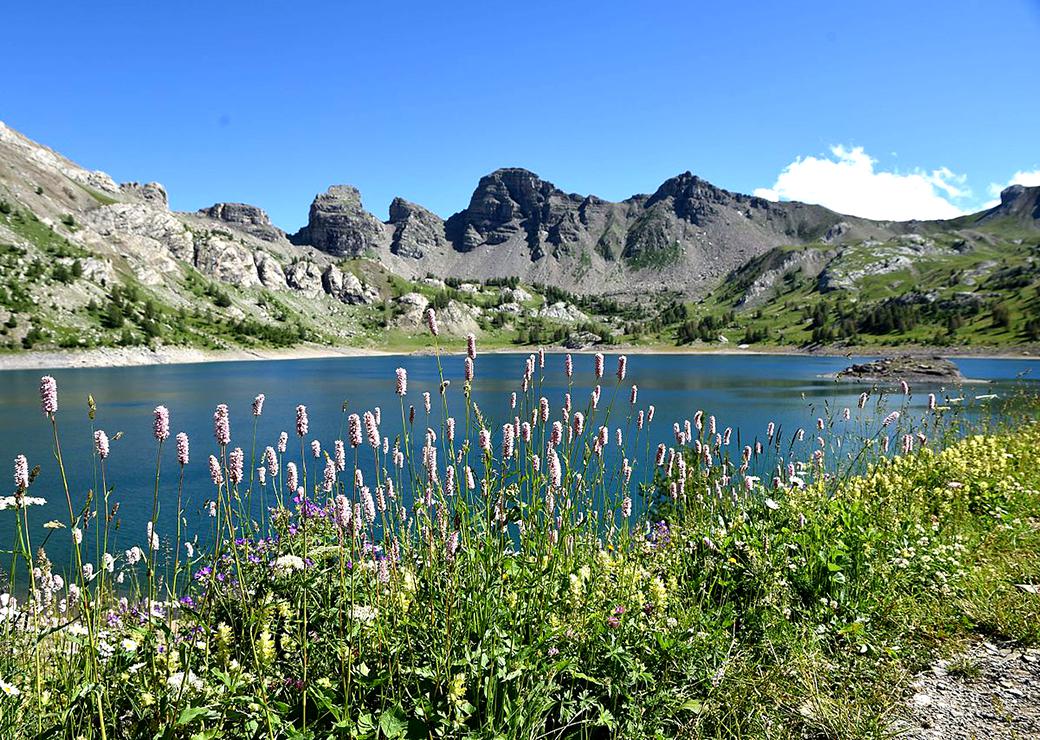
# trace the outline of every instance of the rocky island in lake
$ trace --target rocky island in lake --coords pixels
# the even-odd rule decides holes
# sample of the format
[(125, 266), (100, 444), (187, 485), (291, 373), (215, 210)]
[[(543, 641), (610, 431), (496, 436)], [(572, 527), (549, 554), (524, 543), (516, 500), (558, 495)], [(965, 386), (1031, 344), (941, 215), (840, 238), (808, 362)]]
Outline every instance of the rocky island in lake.
[(925, 380), (935, 382), (945, 382), (958, 383), (968, 381), (953, 362), (940, 356), (926, 357), (900, 356), (884, 358), (868, 362), (853, 364), (847, 368), (836, 373), (835, 378), (839, 380), (847, 380), (860, 382), (913, 381)]

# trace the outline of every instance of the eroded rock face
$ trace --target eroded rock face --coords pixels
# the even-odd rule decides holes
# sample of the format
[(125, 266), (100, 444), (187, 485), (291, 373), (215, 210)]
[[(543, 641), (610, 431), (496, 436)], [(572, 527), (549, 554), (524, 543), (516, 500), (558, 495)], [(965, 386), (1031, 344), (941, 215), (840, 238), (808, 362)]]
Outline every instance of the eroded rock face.
[(400, 296), (396, 301), (401, 312), (396, 322), (399, 327), (417, 328), (422, 324), (424, 313), (429, 305), (429, 301), (426, 297), (419, 293), (412, 292)]
[(84, 215), (85, 222), (100, 235), (113, 237), (124, 236), (142, 237), (154, 241), (177, 259), (192, 263), (194, 258), (194, 241), (190, 232), (169, 211), (160, 209), (142, 203), (116, 203), (91, 210)]
[(254, 261), (258, 278), (263, 286), (272, 290), (284, 290), (288, 287), (285, 274), (279, 262), (270, 255), (261, 251), (254, 253)]
[(310, 245), (332, 255), (351, 258), (361, 256), (366, 250), (387, 244), (388, 238), (386, 226), (362, 207), (360, 192), (355, 187), (347, 185), (331, 186), (326, 193), (317, 196), (311, 205), (308, 225), (289, 238), (293, 243)]
[(238, 203), (217, 203), (210, 207), (199, 211), (201, 215), (227, 223), (243, 231), (266, 241), (276, 241), (284, 237), (284, 233), (272, 224), (268, 215), (265, 211), (253, 205)]
[(153, 182), (142, 184), (134, 182), (120, 184), (119, 189), (121, 194), (142, 203), (164, 210), (168, 210), (168, 198), (166, 189), (161, 183)]
[(290, 288), (300, 291), (310, 296), (319, 296), (324, 292), (322, 278), (322, 269), (311, 261), (298, 261), (285, 269), (286, 282)]
[(393, 227), (393, 234), (390, 248), (393, 253), (412, 259), (421, 259), (431, 247), (444, 248), (448, 246), (444, 222), (439, 216), (422, 207), (401, 198), (395, 198), (390, 205), (389, 216), (389, 225)]
[(358, 277), (350, 272), (344, 273), (334, 265), (329, 265), (322, 274), (322, 285), (325, 292), (340, 301), (350, 305), (370, 304), (378, 300), (378, 292), (362, 283)]
[(223, 282), (242, 287), (256, 287), (261, 285), (252, 251), (233, 241), (217, 236), (210, 236), (197, 243), (195, 253), (195, 266), (201, 272)]

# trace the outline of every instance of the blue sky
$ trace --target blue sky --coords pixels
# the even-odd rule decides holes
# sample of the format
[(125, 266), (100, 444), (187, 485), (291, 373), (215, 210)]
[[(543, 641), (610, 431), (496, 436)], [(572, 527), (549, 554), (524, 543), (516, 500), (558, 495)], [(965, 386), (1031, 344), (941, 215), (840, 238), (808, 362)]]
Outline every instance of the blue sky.
[(687, 169), (730, 190), (818, 202), (871, 217), (926, 217), (978, 208), (1011, 180), (1040, 183), (1040, 0), (705, 3), (651, 2), (280, 2), (94, 2), (10, 3), (4, 8), (0, 66), (0, 120), (88, 167), (106, 170), (118, 180), (158, 180), (167, 186), (174, 209), (193, 210), (219, 200), (251, 202), (268, 210), (277, 224), (292, 231), (304, 223), (312, 196), (335, 183), (357, 184), (369, 209), (384, 219), (390, 199), (399, 194), (446, 216), (465, 206), (479, 177), (501, 166), (526, 166), (566, 190), (616, 199), (654, 190), (664, 179)]

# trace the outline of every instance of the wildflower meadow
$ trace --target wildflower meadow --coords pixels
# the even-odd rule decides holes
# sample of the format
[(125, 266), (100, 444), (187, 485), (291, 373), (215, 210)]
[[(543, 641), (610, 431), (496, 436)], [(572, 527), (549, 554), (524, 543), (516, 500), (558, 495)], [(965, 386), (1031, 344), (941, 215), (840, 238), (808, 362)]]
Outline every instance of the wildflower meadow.
[[(139, 468), (153, 483), (149, 500), (119, 501), (105, 464), (117, 451), (103, 428), (81, 441), (61, 437), (63, 415), (97, 412), (92, 399), (66, 400), (52, 377), (40, 381), (40, 422), (26, 421), (26, 433), (52, 436), (53, 459), (31, 461), (14, 451), (13, 490), (0, 507), (15, 522), (0, 607), (0, 736), (7, 738), (409, 738), (884, 737), (899, 710), (900, 688), (923, 662), (976, 631), (1029, 643), (1040, 638), (1037, 602), (1013, 584), (1039, 577), (1040, 431), (1026, 402), (1015, 413), (968, 420), (955, 393), (912, 406), (912, 387), (869, 388), (852, 408), (827, 408), (804, 429), (737, 429), (705, 410), (642, 406), (625, 358), (532, 354), (517, 368), (517, 389), (487, 411), (470, 400), (480, 365), (476, 339), (468, 337), (464, 356), (444, 355), (437, 362), (462, 362), (465, 382), (413, 389), (404, 368), (388, 379), (400, 407), (351, 413), (298, 406), (279, 437), (264, 440), (233, 426), (227, 405), (216, 406), (211, 440), (177, 433), (177, 408), (153, 409), (155, 459)], [(96, 484), (87, 492), (69, 486), (62, 455), (64, 445), (92, 445)], [(198, 526), (187, 517), (184, 470), (205, 465), (211, 475)], [(343, 439), (313, 439), (308, 430), (310, 414), (344, 414)], [(541, 376), (547, 362), (564, 362), (569, 391), (561, 398), (542, 395)], [(68, 510), (42, 526), (28, 517), (32, 508), (56, 496)], [(120, 506), (151, 511), (142, 531), (120, 529)], [(68, 562), (51, 562), (47, 549), (61, 539)], [(441, 341), (434, 312), (426, 318), (435, 349)], [(174, 507), (177, 523), (160, 527), (159, 511)], [(59, 483), (38, 491), (41, 467)], [(163, 465), (162, 449), (176, 448), (176, 466)], [(449, 416), (450, 397), (462, 398), (463, 414)], [(264, 415), (264, 395), (251, 408), (254, 419)]]

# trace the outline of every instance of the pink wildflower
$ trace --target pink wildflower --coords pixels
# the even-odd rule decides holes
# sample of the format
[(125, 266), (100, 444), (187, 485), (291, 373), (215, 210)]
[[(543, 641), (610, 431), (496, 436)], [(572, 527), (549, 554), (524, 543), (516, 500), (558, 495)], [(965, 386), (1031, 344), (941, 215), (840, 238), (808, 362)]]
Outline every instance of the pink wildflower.
[(168, 439), (170, 433), (169, 416), (168, 410), (164, 405), (160, 405), (154, 408), (154, 425), (153, 430), (156, 440), (162, 442)]
[(14, 466), (14, 482), (17, 489), (23, 490), (29, 487), (29, 472), (27, 458), (20, 454), (15, 457)]
[(512, 424), (505, 424), (502, 428), (502, 455), (504, 460), (512, 459), (514, 448), (514, 428)]
[(352, 510), (351, 504), (348, 498), (343, 495), (337, 495), (335, 501), (335, 520), (338, 527), (344, 530), (349, 526), (351, 520)]
[(216, 456), (210, 455), (208, 460), (211, 479), (214, 485), (219, 486), (223, 484), (223, 476), (220, 464)]
[(396, 394), (402, 397), (407, 394), (407, 372), (405, 368), (399, 368), (396, 369)]
[(351, 414), (348, 418), (348, 440), (351, 447), (356, 448), (360, 446), (363, 442), (361, 423), (361, 417), (357, 414)]
[(380, 436), (375, 416), (372, 412), (366, 411), (364, 414), (364, 423), (369, 444), (374, 449), (378, 449), (380, 444)]
[(237, 484), (241, 482), (243, 478), (244, 454), (242, 449), (237, 447), (228, 454), (229, 478), (231, 484)]
[(95, 444), (95, 449), (100, 459), (105, 460), (109, 455), (110, 450), (109, 443), (109, 439), (106, 433), (102, 430), (96, 430), (94, 434)]
[(559, 458), (554, 448), (548, 448), (546, 452), (547, 468), (550, 482), (552, 486), (557, 488), (561, 485), (562, 473)]
[(56, 413), (58, 406), (56, 380), (51, 376), (47, 375), (42, 377), (40, 383), (40, 391), (41, 405), (44, 415), (50, 415)]
[(254, 399), (252, 406), (252, 412), (254, 417), (260, 417), (262, 414), (263, 407), (265, 400), (265, 394), (258, 394)]
[(302, 437), (306, 436), (309, 430), (309, 424), (306, 406), (301, 404), (296, 407), (296, 427), (297, 435), (302, 438)]
[(277, 477), (279, 470), (279, 462), (273, 447), (268, 446), (265, 450), (265, 460), (268, 472), (272, 478)]
[(183, 432), (179, 432), (176, 436), (176, 441), (177, 461), (180, 466), (188, 466), (190, 458), (189, 452), (190, 450), (189, 443), (189, 439), (187, 434)]
[(327, 494), (331, 493), (335, 485), (336, 479), (336, 464), (333, 459), (327, 457), (324, 470), (323, 485), (323, 491)]
[(225, 404), (219, 404), (216, 408), (213, 416), (214, 422), (214, 436), (219, 446), (226, 446), (230, 444), (230, 427), (228, 406)]

